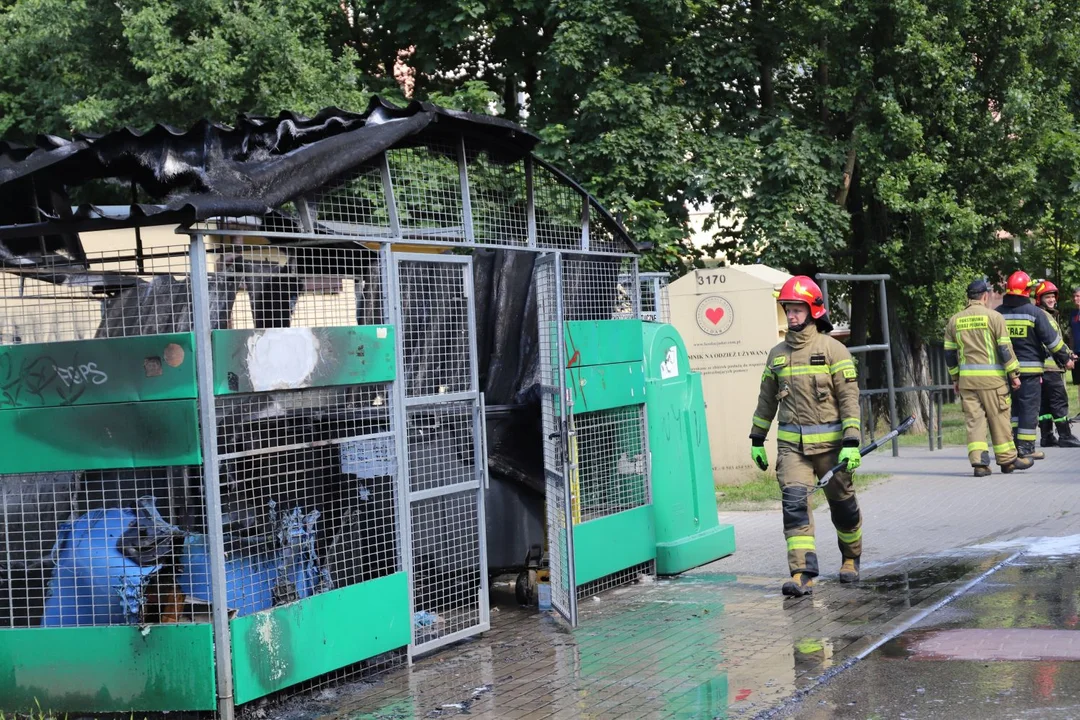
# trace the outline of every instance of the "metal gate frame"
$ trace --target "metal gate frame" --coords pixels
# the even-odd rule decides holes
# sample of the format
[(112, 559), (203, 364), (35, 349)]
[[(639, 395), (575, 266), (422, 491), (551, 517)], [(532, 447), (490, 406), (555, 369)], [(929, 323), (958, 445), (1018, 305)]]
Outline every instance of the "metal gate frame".
[(574, 628), (578, 623), (577, 590), (574, 565), (573, 514), (572, 478), (577, 471), (575, 458), (573, 462), (570, 456), (576, 448), (572, 416), (568, 408), (571, 397), (563, 370), (567, 361), (563, 328), (564, 318), (563, 295), (563, 261), (561, 253), (544, 254), (535, 261), (534, 282), (536, 289), (538, 329), (541, 375), (541, 395), (544, 433), (546, 533), (552, 605)]
[[(408, 651), (410, 663), (413, 657), (490, 630), (489, 583), (487, 573), (487, 548), (485, 506), (485, 491), (488, 480), (487, 469), (486, 424), (483, 407), (483, 395), (479, 389), (476, 343), (475, 295), (473, 285), (472, 257), (467, 255), (446, 255), (389, 251), (392, 263), (388, 272), (391, 302), (391, 321), (398, 330), (396, 334), (396, 354), (398, 377), (394, 383), (395, 419), (399, 432), (399, 440), (396, 444), (399, 469), (399, 496), (405, 500), (398, 503), (403, 559), (408, 578), (410, 606), (409, 618), (413, 625)], [(477, 600), (478, 622), (470, 627), (417, 643), (414, 540), (412, 513), (414, 504), (430, 499), (454, 495), (470, 490), (475, 490), (476, 503), (480, 577), (480, 588)], [(450, 394), (409, 397), (407, 391), (404, 311), (402, 306), (401, 283), (402, 265), (410, 263), (458, 266), (462, 272), (468, 318), (469, 390)], [(453, 401), (466, 401), (472, 404), (473, 451), (476, 477), (468, 482), (418, 491), (412, 491), (413, 470), (410, 466), (408, 412), (410, 408), (435, 405)]]

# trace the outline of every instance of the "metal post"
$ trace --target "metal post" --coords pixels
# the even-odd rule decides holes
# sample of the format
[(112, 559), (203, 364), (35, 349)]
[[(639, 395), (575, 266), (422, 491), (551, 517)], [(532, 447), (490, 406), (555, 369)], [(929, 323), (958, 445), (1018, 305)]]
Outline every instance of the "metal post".
[(486, 419), (484, 409), (484, 394), (480, 391), (477, 352), (477, 326), (475, 312), (475, 300), (473, 266), (470, 262), (461, 266), (467, 298), (467, 306), (469, 341), (470, 386), (477, 396), (477, 401), (473, 404), (474, 432), (477, 440), (474, 444), (474, 461), (477, 474), (478, 487), (476, 492), (479, 553), (481, 586), (479, 596), (479, 621), (486, 626), (490, 626), (489, 577), (485, 569), (487, 561), (486, 490), (488, 482), (488, 462), (486, 428)]
[(383, 153), (380, 166), (380, 176), (383, 187), (384, 195), (387, 205), (388, 215), (392, 238), (401, 238), (401, 232), (400, 221), (396, 205), (395, 195), (387, 155)]
[(395, 327), (395, 356), (396, 370), (392, 386), (393, 418), (397, 467), (397, 479), (395, 496), (401, 568), (406, 574), (408, 593), (410, 633), (407, 651), (408, 664), (412, 666), (415, 643), (413, 620), (415, 611), (413, 561), (412, 552), (411, 509), (409, 498), (410, 486), (406, 400), (406, 370), (404, 360), (404, 331), (400, 301), (399, 277), (398, 266), (389, 243), (380, 247), (380, 258), (384, 268), (384, 298), (388, 322)]
[(566, 384), (566, 354), (564, 330), (565, 317), (563, 277), (563, 254), (554, 253), (555, 305), (557, 364), (553, 369), (555, 376), (554, 383), (559, 392), (560, 417), (564, 440), (561, 444), (563, 470), (564, 520), (566, 528), (566, 558), (568, 591), (568, 600), (571, 626), (576, 627), (578, 622), (577, 589), (574, 548), (573, 499), (571, 495), (571, 485), (570, 444), (573, 440), (574, 430), (572, 406), (572, 395)]
[(825, 306), (828, 310), (829, 306), (828, 278), (823, 278), (820, 285)]
[[(886, 285), (885, 279), (879, 279), (879, 300), (883, 339), (883, 343), (887, 346), (885, 351), (886, 355), (886, 378), (888, 391), (889, 413), (891, 428), (897, 427), (898, 423), (896, 411), (896, 398), (892, 359), (891, 340), (889, 324)], [(892, 453), (895, 458), (899, 455), (898, 438), (893, 438), (892, 443)]]
[(475, 242), (472, 206), (467, 167), (467, 155), (464, 140), (464, 136), (460, 136), (457, 149), (460, 183), (462, 200), (464, 235), (466, 242), (471, 243)]
[(587, 195), (583, 197), (583, 204), (581, 220), (582, 222), (581, 249), (586, 251), (590, 249), (590, 207), (589, 198)]
[(526, 198), (527, 204), (526, 208), (527, 220), (527, 244), (529, 248), (537, 248), (537, 232), (535, 210), (535, 199), (534, 168), (532, 157), (528, 155), (525, 159)]
[(229, 624), (224, 539), (222, 521), (217, 434), (217, 424), (214, 389), (211, 338), (211, 315), (206, 248), (202, 234), (196, 234), (191, 237), (190, 252), (192, 303), (202, 451), (211, 592), (211, 608), (214, 640), (218, 706), (218, 715), (221, 720), (234, 720), (234, 707), (230, 628)]

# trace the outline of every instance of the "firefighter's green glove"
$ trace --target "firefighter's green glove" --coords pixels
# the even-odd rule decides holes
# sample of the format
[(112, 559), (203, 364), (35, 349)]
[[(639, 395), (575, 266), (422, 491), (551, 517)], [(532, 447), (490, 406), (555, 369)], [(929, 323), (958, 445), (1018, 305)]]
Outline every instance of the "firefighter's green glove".
[(763, 471), (767, 470), (769, 466), (766, 450), (763, 446), (753, 446), (751, 450), (751, 456), (756, 465)]
[(847, 464), (846, 468), (848, 472), (854, 472), (861, 464), (861, 456), (858, 448), (854, 447), (844, 447), (839, 454), (839, 460), (842, 464), (845, 460)]

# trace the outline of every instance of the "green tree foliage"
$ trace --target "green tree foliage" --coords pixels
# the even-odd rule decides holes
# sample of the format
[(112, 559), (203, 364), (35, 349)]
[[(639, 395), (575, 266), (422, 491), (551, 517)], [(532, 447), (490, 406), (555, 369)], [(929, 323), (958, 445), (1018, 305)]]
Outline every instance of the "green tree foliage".
[[(1054, 242), (1063, 258), (1077, 246), (1077, 140), (1078, 14), (1067, 0), (833, 0), (712, 2), (697, 0), (452, 0), (435, 4), (392, 0), (134, 0), (0, 0), (0, 132), (24, 139), (39, 132), (94, 132), (121, 125), (184, 124), (205, 116), (227, 121), (240, 112), (310, 111), (329, 104), (359, 110), (373, 91), (399, 101), (411, 96), (474, 111), (496, 113), (525, 124), (546, 139), (539, 152), (578, 178), (655, 250), (646, 261), (653, 268), (679, 269), (694, 253), (687, 245), (687, 205), (711, 204), (714, 251), (734, 260), (760, 259), (796, 271), (890, 272), (893, 296), (910, 343), (935, 336), (963, 277), (1012, 265), (1011, 244), (997, 238), (1001, 229), (1023, 239), (1025, 247)], [(871, 333), (872, 301), (866, 289), (848, 291), (856, 335)]]

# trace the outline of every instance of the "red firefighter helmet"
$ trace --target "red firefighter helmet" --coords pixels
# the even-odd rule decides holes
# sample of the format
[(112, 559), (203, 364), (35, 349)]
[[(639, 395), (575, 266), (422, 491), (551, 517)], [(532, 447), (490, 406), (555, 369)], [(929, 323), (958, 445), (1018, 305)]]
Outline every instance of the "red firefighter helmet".
[(1049, 294), (1058, 294), (1058, 289), (1055, 284), (1048, 280), (1042, 280), (1035, 286), (1034, 293), (1037, 302), (1041, 303), (1043, 296)]
[(1027, 296), (1030, 290), (1031, 280), (1030, 276), (1022, 270), (1018, 270), (1009, 276), (1006, 287), (1006, 294)]
[(796, 276), (789, 279), (781, 288), (778, 298), (778, 303), (800, 302), (809, 305), (811, 317), (816, 320), (828, 314), (823, 295), (818, 285), (810, 278), (806, 276)]

